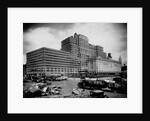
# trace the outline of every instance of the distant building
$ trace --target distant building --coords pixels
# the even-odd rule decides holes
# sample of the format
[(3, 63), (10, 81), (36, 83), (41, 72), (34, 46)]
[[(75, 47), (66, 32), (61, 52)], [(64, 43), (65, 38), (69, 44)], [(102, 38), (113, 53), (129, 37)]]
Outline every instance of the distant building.
[(62, 41), (61, 44), (61, 50), (57, 50), (44, 47), (27, 53), (27, 74), (44, 75), (62, 74), (65, 75), (74, 75), (78, 74), (79, 71), (86, 71), (99, 73), (102, 72), (111, 72), (109, 73), (121, 72), (121, 65), (122, 63), (121, 56), (119, 57), (119, 61), (113, 60), (110, 52), (107, 57), (106, 54), (103, 50), (103, 47), (96, 45), (89, 44), (89, 41), (87, 37), (83, 35), (75, 33), (74, 36), (69, 37)]
[(127, 78), (127, 65), (124, 64), (124, 66), (122, 66), (121, 71), (121, 77), (123, 78)]
[(121, 71), (123, 72), (127, 72), (127, 67), (124, 63), (124, 66), (122, 66)]
[(26, 68), (27, 68), (25, 63), (23, 66), (23, 75), (24, 77), (27, 73)]
[(122, 59), (120, 54), (119, 59), (119, 61), (122, 67)]
[(98, 57), (90, 58), (88, 62), (90, 63), (88, 63), (89, 65), (88, 64), (89, 70), (88, 68), (89, 72), (93, 72), (97, 73), (104, 72), (112, 73), (113, 72), (114, 73), (121, 72), (121, 66), (120, 62), (114, 60), (106, 59), (103, 58), (99, 56)]

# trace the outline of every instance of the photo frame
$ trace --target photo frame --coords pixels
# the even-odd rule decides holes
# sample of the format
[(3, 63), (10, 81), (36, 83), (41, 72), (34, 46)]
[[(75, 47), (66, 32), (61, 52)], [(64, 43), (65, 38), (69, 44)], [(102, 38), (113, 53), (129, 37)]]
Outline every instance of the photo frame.
[[(10, 39), (8, 35), (8, 40)], [(9, 28), (9, 25), (8, 25), (8, 28)], [(9, 41), (8, 41), (8, 44), (9, 44)], [(9, 76), (8, 76), (8, 79), (9, 79)], [(9, 81), (8, 81), (8, 84), (9, 84)], [(142, 30), (140, 30), (142, 32)], [(34, 113), (36, 113), (35, 111)], [(44, 114), (45, 112), (43, 112)], [(142, 17), (141, 20), (142, 20)], [(8, 31), (9, 34), (9, 31)], [(9, 109), (9, 106), (8, 106)], [(9, 17), (8, 18), (9, 19)], [(141, 100), (143, 100), (141, 99)], [(7, 6), (8, 7), (8, 6)], [(7, 10), (8, 10), (8, 9)], [(142, 24), (142, 23), (141, 23)], [(9, 30), (9, 29), (8, 29)], [(141, 37), (142, 38), (142, 37)], [(9, 55), (9, 54), (8, 54)], [(8, 56), (9, 57), (9, 56)], [(9, 65), (9, 64), (8, 65)], [(8, 73), (9, 74), (9, 73)], [(8, 91), (9, 92), (9, 91)], [(142, 93), (142, 92), (141, 92)], [(9, 99), (9, 98), (8, 98)], [(142, 106), (142, 105), (141, 105)], [(19, 112), (18, 112), (19, 113)], [(39, 112), (38, 112), (39, 113)], [(42, 112), (41, 112), (42, 113)], [(55, 113), (56, 113), (56, 112)], [(77, 113), (77, 112), (76, 112)], [(92, 113), (92, 112), (91, 112)], [(118, 113), (118, 112), (117, 112)], [(127, 113), (127, 112), (126, 113)]]

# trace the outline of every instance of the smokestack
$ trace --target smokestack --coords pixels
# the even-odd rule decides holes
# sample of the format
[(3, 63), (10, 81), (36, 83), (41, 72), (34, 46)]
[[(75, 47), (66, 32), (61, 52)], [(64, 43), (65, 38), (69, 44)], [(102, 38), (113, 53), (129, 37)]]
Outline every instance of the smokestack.
[(111, 53), (108, 53), (108, 57), (111, 58), (112, 58)]

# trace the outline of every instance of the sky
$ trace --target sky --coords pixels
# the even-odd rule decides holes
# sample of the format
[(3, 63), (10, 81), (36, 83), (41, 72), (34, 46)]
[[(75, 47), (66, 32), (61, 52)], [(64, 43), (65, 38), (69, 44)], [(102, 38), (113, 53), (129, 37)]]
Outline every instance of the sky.
[(27, 63), (26, 62), (26, 53), (31, 52), (29, 51), (35, 50), (42, 47), (46, 47), (55, 49), (60, 50), (61, 48), (61, 41), (69, 37), (74, 35), (74, 33), (85, 35), (89, 39), (89, 43), (91, 44), (98, 45), (102, 46), (104, 48), (104, 52), (108, 53), (112, 53), (111, 54), (113, 60), (118, 60), (120, 55), (121, 55), (122, 61), (123, 64), (127, 64), (127, 23), (23, 23), (23, 64)]

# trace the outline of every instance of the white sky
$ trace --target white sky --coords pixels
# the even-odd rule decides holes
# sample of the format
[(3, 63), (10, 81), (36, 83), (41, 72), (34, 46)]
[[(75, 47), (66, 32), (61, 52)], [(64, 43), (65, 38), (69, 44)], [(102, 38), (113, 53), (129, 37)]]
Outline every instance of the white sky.
[(26, 53), (39, 48), (42, 47), (46, 47), (56, 49), (61, 49), (61, 41), (70, 36), (73, 36), (74, 34), (75, 33), (84, 35), (88, 37), (89, 38), (89, 42), (90, 44), (99, 45), (103, 47), (104, 47), (104, 52), (109, 53), (111, 53), (112, 57), (114, 60), (118, 60), (119, 56), (121, 55), (123, 63), (127, 64), (127, 28), (126, 24), (116, 23), (68, 23), (46, 23), (44, 24), (36, 24), (28, 26), (24, 31), (23, 36), (24, 48), (23, 49), (23, 59), (24, 65), (26, 62)]

